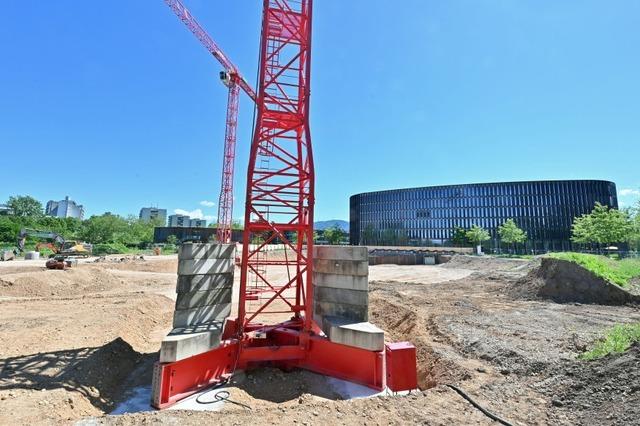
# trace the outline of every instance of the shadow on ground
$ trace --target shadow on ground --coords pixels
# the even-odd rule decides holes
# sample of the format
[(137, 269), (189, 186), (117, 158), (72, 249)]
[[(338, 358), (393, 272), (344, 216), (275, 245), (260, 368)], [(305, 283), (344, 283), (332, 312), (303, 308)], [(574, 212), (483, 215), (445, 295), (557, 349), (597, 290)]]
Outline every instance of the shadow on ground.
[(100, 347), (75, 349), (33, 354), (8, 358), (0, 360), (0, 390), (28, 389), (35, 390), (51, 390), (60, 388), (83, 395), (91, 404), (107, 413), (118, 404), (127, 389), (137, 386), (150, 384), (153, 363), (158, 357), (157, 353), (151, 354), (142, 354), (137, 352), (124, 340), (118, 338)]

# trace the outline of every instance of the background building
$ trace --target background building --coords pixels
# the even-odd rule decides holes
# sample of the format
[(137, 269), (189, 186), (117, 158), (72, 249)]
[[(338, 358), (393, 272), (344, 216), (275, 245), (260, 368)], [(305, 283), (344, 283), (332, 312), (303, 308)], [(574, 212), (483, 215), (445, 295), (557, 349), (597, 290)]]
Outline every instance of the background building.
[(528, 234), (527, 251), (570, 250), (571, 225), (575, 217), (590, 212), (596, 202), (618, 209), (616, 187), (613, 182), (594, 180), (570, 180), (565, 181), (539, 181), (454, 185), (390, 190), (357, 194), (350, 197), (350, 243), (374, 245), (416, 245), (427, 246), (450, 245), (453, 232), (456, 227), (467, 229), (476, 224), (490, 231), (491, 240), (483, 244), (490, 249), (499, 246), (497, 228), (511, 217)]
[[(187, 227), (154, 227), (154, 243), (166, 243), (169, 236), (172, 235), (176, 237), (178, 241), (182, 242), (189, 241), (209, 242), (215, 239), (217, 229), (213, 227), (199, 227), (195, 228)], [(232, 230), (231, 242), (242, 242), (243, 230)]]
[(169, 216), (168, 225), (170, 227), (190, 227), (197, 228), (202, 227), (202, 228), (206, 227), (206, 220), (198, 219), (192, 219), (187, 215), (174, 214)]
[(157, 220), (164, 224), (166, 223), (167, 215), (167, 209), (162, 209), (151, 207), (147, 207), (140, 210), (139, 218), (144, 221), (148, 222), (152, 220)]
[(71, 201), (67, 195), (64, 200), (58, 201), (57, 202), (52, 200), (48, 201), (46, 205), (45, 214), (48, 216), (63, 218), (69, 218), (67, 217), (77, 218), (82, 220), (84, 217), (84, 207), (72, 200)]
[(0, 215), (13, 215), (14, 213), (12, 208), (5, 204), (0, 204)]

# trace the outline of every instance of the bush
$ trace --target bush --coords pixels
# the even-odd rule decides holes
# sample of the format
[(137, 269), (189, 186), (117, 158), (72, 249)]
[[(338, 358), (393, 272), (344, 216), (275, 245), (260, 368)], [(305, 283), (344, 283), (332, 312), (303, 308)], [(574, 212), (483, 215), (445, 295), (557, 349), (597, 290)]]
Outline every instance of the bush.
[(600, 277), (621, 287), (626, 287), (631, 279), (636, 277), (640, 277), (640, 259), (633, 259), (615, 260), (603, 256), (579, 253), (567, 252), (569, 253), (553, 253), (548, 256), (557, 259), (564, 260), (576, 263)]
[(589, 360), (601, 358), (612, 353), (620, 353), (625, 351), (635, 342), (640, 342), (640, 323), (635, 324), (617, 325), (610, 329), (600, 341), (589, 351), (583, 354), (578, 358), (585, 360)]
[(97, 244), (93, 246), (93, 255), (100, 256), (114, 254), (122, 254), (130, 252), (131, 250), (121, 243), (110, 243), (106, 244)]

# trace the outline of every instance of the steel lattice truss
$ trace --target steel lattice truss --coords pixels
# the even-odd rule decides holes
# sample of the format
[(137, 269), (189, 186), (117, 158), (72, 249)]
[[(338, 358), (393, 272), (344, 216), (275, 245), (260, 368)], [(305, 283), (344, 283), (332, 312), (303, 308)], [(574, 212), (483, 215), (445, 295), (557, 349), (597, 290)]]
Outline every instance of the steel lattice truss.
[[(239, 309), (239, 324), (242, 328), (262, 314), (290, 312), (298, 319), (304, 311), (308, 328), (313, 309), (306, 301), (311, 300), (311, 285), (312, 263), (309, 255), (312, 251), (313, 237), (313, 164), (309, 125), (309, 104), (311, 13), (309, 0), (267, 0), (264, 5), (260, 60), (257, 125), (251, 150), (247, 180), (246, 206), (241, 275), (241, 297)], [(292, 256), (282, 260), (270, 260), (265, 247), (279, 241)], [(287, 269), (287, 280), (275, 283), (265, 272), (269, 265), (284, 265)], [(253, 310), (247, 309), (247, 300), (257, 299), (263, 303), (253, 304)], [(275, 300), (284, 302), (285, 309), (273, 307)]]

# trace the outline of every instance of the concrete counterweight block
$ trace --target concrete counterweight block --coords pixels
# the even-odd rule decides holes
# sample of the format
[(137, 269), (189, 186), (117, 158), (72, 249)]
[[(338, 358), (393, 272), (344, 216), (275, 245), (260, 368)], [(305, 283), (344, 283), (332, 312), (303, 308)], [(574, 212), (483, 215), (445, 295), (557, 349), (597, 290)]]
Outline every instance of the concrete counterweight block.
[(211, 350), (219, 345), (221, 325), (231, 312), (234, 271), (235, 244), (184, 243), (179, 249), (178, 276), (176, 290), (177, 294), (173, 322), (174, 329), (163, 341), (161, 347), (161, 362), (168, 362)]
[(382, 351), (384, 348), (384, 331), (369, 322), (364, 322), (354, 323), (338, 317), (325, 317), (323, 327), (327, 329), (330, 341), (345, 345), (372, 351)]
[(217, 347), (220, 343), (220, 339), (222, 332), (222, 322), (214, 322), (210, 324), (188, 327), (176, 328), (169, 333), (163, 340), (161, 344), (160, 355), (160, 362), (174, 362), (208, 351)]
[(199, 259), (191, 259), (179, 260), (178, 269), (178, 273), (180, 276), (201, 275), (231, 273), (234, 269), (234, 264), (233, 259), (228, 258), (226, 259), (221, 258), (211, 259), (206, 259), (203, 258)]
[(328, 336), (330, 331), (324, 318), (330, 317), (343, 319), (353, 323), (365, 322), (368, 318), (368, 251), (366, 247), (349, 246), (314, 246), (313, 259), (314, 271), (313, 275), (314, 293), (314, 319)]
[(178, 276), (177, 286), (176, 289), (177, 293), (184, 293), (198, 291), (216, 290), (226, 288), (232, 288), (234, 275), (232, 271), (228, 273), (201, 275), (190, 275)]
[(235, 252), (235, 244), (219, 244), (197, 243), (185, 243), (180, 246), (179, 254), (178, 256), (180, 260), (197, 259), (233, 259)]

